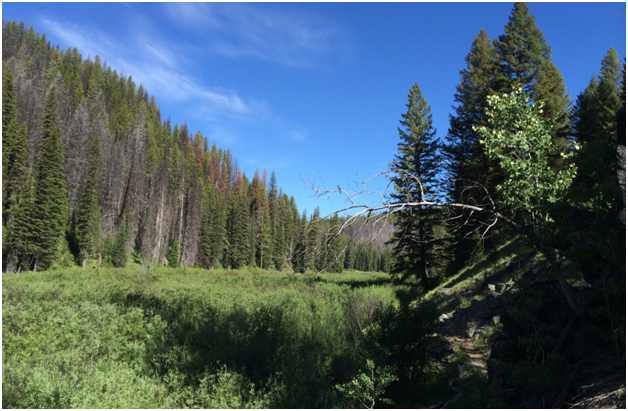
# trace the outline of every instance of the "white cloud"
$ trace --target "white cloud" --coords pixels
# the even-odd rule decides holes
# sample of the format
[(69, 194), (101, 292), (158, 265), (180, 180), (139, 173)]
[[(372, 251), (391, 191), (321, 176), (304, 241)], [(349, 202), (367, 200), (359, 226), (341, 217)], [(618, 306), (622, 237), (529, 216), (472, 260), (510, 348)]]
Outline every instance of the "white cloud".
[(272, 61), (288, 66), (313, 66), (328, 56), (346, 54), (348, 47), (344, 30), (338, 26), (312, 16), (290, 10), (284, 6), (280, 8), (274, 5), (226, 4), (173, 3), (166, 6), (168, 15), (183, 26), (194, 26), (194, 30), (204, 36), (206, 43), (211, 51), (233, 58), (250, 57), (268, 61)]
[(239, 117), (264, 112), (266, 107), (262, 104), (243, 99), (236, 91), (207, 87), (195, 79), (185, 75), (185, 67), (179, 62), (186, 61), (185, 55), (176, 54), (176, 49), (148, 34), (149, 29), (143, 28), (136, 31), (136, 38), (121, 42), (106, 34), (93, 29), (49, 20), (44, 20), (44, 27), (49, 37), (66, 44), (72, 44), (85, 58), (88, 54), (94, 57), (98, 54), (111, 67), (132, 76), (136, 84), (142, 83), (151, 94), (158, 94), (176, 102), (194, 102), (201, 106), (202, 112), (212, 117)]

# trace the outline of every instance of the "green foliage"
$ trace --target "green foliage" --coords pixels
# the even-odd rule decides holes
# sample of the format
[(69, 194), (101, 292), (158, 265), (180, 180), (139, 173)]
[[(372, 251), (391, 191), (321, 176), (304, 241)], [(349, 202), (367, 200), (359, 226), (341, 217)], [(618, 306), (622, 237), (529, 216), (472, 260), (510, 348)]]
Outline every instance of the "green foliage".
[(168, 264), (169, 267), (174, 268), (180, 267), (179, 256), (179, 245), (177, 241), (175, 240), (173, 244), (171, 246), (167, 256)]
[(129, 221), (128, 214), (125, 214), (115, 240), (108, 242), (105, 247), (104, 258), (105, 263), (114, 267), (125, 267), (127, 262), (126, 244), (129, 230), (128, 227)]
[(359, 371), (359, 374), (348, 383), (335, 385), (337, 390), (348, 398), (358, 401), (364, 408), (373, 409), (378, 401), (384, 404), (392, 404), (390, 400), (382, 397), (390, 383), (398, 379), (391, 371), (391, 367), (376, 367), (373, 361), (369, 359), (366, 363), (365, 369)]
[(527, 5), (522, 2), (515, 2), (508, 22), (504, 28), (504, 34), (499, 36), (494, 42), (497, 53), (499, 68), (494, 91), (510, 94), (520, 86), (536, 102), (544, 101), (545, 111), (540, 117), (546, 121), (553, 121), (551, 133), (553, 144), (559, 152), (566, 152), (569, 148), (567, 144), (568, 122), (568, 111), (570, 102), (562, 76), (551, 60), (551, 47), (547, 44), (542, 32), (536, 25), (535, 17), (530, 15)]
[(42, 136), (40, 142), (40, 152), (37, 163), (37, 172), (34, 179), (33, 204), (33, 219), (37, 244), (37, 259), (36, 264), (40, 269), (44, 269), (51, 265), (59, 256), (58, 251), (59, 243), (64, 236), (69, 219), (67, 192), (65, 174), (65, 163), (63, 147), (61, 140), (61, 131), (56, 122), (55, 88), (49, 92), (48, 101), (46, 107), (46, 112), (42, 122)]
[[(503, 199), (503, 203), (513, 211), (520, 209), (528, 211), (535, 215), (547, 213), (548, 205), (557, 201), (563, 197), (576, 174), (575, 166), (571, 164), (566, 169), (560, 170), (552, 169), (548, 164), (548, 156), (555, 150), (551, 136), (553, 121), (544, 120), (541, 116), (544, 104), (542, 102), (529, 104), (529, 96), (520, 87), (509, 95), (487, 97), (490, 108), (488, 112), (488, 125), (475, 128), (489, 157), (497, 159), (508, 176), (507, 180), (496, 187)], [(569, 158), (572, 154), (562, 154), (563, 158)]]
[[(374, 300), (378, 311), (395, 304), (394, 289), (389, 285), (371, 285), (352, 290), (349, 285), (291, 277), (264, 271), (177, 270), (166, 267), (134, 268), (86, 271), (75, 269), (3, 276), (3, 374), (3, 407), (100, 408), (184, 408), (188, 407), (253, 408), (336, 407), (344, 403), (335, 387), (355, 379), (368, 385), (371, 380), (377, 403), (384, 397), (399, 401), (398, 391), (384, 392), (398, 377), (399, 362), (381, 362), (380, 351), (356, 345), (349, 331), (345, 301), (352, 295), (359, 295), (360, 305)], [(352, 358), (363, 367), (347, 370), (341, 365)], [(384, 330), (379, 345), (391, 348), (392, 341), (384, 343), (392, 335)], [(388, 329), (385, 323), (371, 322), (371, 329)], [(422, 333), (420, 315), (411, 323)], [(367, 340), (376, 331), (365, 331)], [(398, 323), (399, 332), (408, 324)]]
[[(422, 94), (419, 86), (415, 82), (408, 95), (407, 111), (400, 122), (403, 128), (399, 128), (398, 152), (388, 168), (395, 173), (391, 179), (396, 191), (391, 195), (392, 201), (400, 203), (409, 203), (433, 200), (437, 194), (437, 176), (441, 169), (441, 161), (438, 151), (438, 144), (435, 138), (435, 131), (432, 126), (431, 108)], [(391, 273), (402, 278), (417, 276), (426, 288), (432, 287), (439, 267), (444, 263), (438, 254), (436, 244), (439, 239), (435, 232), (440, 218), (440, 211), (434, 207), (419, 206), (400, 211), (395, 224), (395, 232), (390, 242), (393, 246)]]
[(101, 223), (99, 219), (95, 218), (99, 216), (98, 209), (98, 181), (100, 161), (100, 137), (97, 133), (92, 140), (88, 162), (89, 162), (87, 178), (85, 184), (81, 201), (76, 218), (75, 228), (76, 232), (75, 235), (77, 240), (80, 260), (86, 260), (94, 253), (96, 236), (94, 235), (98, 232)]
[(616, 187), (617, 174), (616, 167), (616, 151), (617, 129), (616, 113), (625, 103), (625, 98), (621, 99), (621, 64), (616, 50), (611, 47), (602, 60), (600, 74), (597, 78), (593, 76), (588, 87), (578, 95), (571, 117), (572, 123), (572, 133), (575, 139), (582, 147), (578, 152), (575, 157), (578, 174), (574, 182), (570, 195), (574, 202), (583, 204), (598, 212), (615, 212), (620, 200), (620, 194)]

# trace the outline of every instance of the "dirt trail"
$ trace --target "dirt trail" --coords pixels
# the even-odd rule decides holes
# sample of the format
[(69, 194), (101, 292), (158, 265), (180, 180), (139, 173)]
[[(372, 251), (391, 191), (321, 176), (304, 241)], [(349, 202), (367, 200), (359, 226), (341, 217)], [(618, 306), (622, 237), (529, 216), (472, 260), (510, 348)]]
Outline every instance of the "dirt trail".
[(446, 336), (445, 339), (450, 342), (450, 344), (460, 347), (460, 350), (467, 354), (470, 357), (467, 363), (473, 367), (479, 369), (485, 376), (487, 373), (487, 362), (488, 354), (486, 351), (475, 349), (472, 340), (462, 338), (454, 336)]

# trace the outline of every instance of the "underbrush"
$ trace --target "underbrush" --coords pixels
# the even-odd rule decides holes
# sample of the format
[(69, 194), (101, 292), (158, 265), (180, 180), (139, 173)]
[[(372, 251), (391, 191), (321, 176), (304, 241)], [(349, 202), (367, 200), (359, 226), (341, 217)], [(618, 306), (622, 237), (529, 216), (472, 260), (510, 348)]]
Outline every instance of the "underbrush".
[[(391, 336), (402, 338), (404, 328), (416, 329), (403, 343), (412, 353), (432, 335), (436, 317), (432, 310), (401, 308), (394, 285), (369, 276), (360, 287), (357, 272), (343, 282), (339, 277), (312, 279), (307, 276), (249, 270), (236, 271), (132, 266), (124, 269), (81, 270), (71, 269), (33, 273), (3, 274), (3, 408), (306, 408), (351, 406), (353, 400), (340, 387), (361, 373), (368, 360), (373, 360), (390, 373), (408, 373), (399, 354), (390, 353)], [(413, 387), (390, 384), (385, 395), (395, 400), (415, 389), (422, 380), (416, 370), (427, 363), (422, 351), (412, 375)]]

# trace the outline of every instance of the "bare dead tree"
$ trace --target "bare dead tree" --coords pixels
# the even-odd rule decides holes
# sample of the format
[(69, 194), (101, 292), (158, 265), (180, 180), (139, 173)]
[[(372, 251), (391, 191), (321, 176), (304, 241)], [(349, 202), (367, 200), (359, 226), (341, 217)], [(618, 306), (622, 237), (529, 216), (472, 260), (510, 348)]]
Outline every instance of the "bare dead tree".
[[(534, 224), (521, 224), (498, 211), (492, 198), (485, 186), (477, 182), (465, 180), (469, 189), (474, 188), (484, 190), (486, 201), (481, 204), (468, 204), (460, 202), (451, 202), (427, 199), (425, 191), (419, 178), (403, 170), (390, 170), (378, 174), (364, 181), (355, 181), (349, 191), (339, 186), (334, 190), (326, 189), (316, 185), (311, 181), (302, 180), (307, 187), (314, 191), (314, 195), (319, 198), (330, 199), (335, 195), (340, 196), (345, 202), (346, 206), (323, 218), (327, 218), (336, 214), (346, 215), (347, 218), (341, 226), (329, 235), (334, 236), (339, 235), (362, 216), (373, 217), (378, 221), (386, 221), (394, 214), (403, 210), (414, 209), (421, 207), (431, 207), (446, 208), (452, 210), (462, 210), (468, 212), (465, 219), (459, 222), (459, 228), (465, 226), (473, 216), (477, 216), (481, 224), (477, 227), (482, 229), (480, 239), (484, 239), (490, 231), (499, 222), (506, 224), (516, 232), (526, 237), (541, 253), (551, 268), (566, 298), (571, 309), (579, 316), (586, 317), (582, 309), (578, 306), (570, 286), (567, 282), (562, 265), (564, 259), (557, 250), (543, 242), (535, 229)], [(389, 202), (389, 190), (392, 183), (388, 184), (384, 191), (374, 190), (368, 190), (368, 183), (378, 177), (386, 177), (392, 173), (402, 174), (406, 179), (411, 180), (420, 193), (418, 201), (398, 202)], [(379, 198), (375, 205), (362, 202), (365, 197), (374, 197)], [(460, 215), (452, 218), (460, 219)]]

